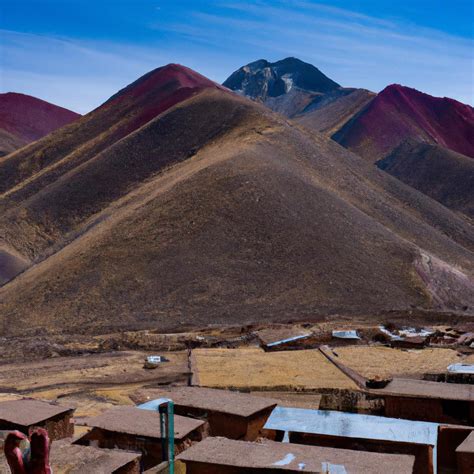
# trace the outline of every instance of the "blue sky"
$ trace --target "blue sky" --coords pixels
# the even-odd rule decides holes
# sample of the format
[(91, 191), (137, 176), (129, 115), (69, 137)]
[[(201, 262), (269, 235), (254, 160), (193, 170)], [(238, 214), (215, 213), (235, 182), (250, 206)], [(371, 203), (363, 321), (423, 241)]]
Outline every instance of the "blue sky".
[(377, 92), (390, 83), (400, 83), (439, 96), (448, 96), (470, 104), (474, 103), (473, 54), (474, 1), (470, 0), (332, 0), (323, 1), (295, 0), (227, 1), (213, 0), (2, 0), (0, 7), (0, 90), (27, 93), (83, 113), (99, 105), (119, 89), (151, 69), (170, 62), (184, 64), (219, 82), (240, 66), (260, 58), (275, 60), (292, 55), (315, 65), (331, 78), (345, 86), (363, 87)]

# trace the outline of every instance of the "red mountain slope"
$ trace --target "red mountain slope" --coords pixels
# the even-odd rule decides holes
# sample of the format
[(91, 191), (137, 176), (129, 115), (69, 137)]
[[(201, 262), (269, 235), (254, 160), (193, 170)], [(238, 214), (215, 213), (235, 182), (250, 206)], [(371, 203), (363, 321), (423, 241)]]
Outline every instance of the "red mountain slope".
[(9, 92), (9, 93), (0, 94), (0, 155), (6, 154), (26, 144), (41, 138), (55, 130), (79, 118), (79, 114), (31, 96), (22, 94)]
[(381, 92), (377, 96), (369, 105), (342, 127), (333, 137), (337, 142), (364, 157), (373, 161), (382, 158), (407, 139), (439, 145), (474, 158), (474, 109), (469, 106), (448, 98), (437, 98), (410, 88), (399, 85), (390, 85)]
[[(33, 191), (48, 184), (76, 166), (87, 161), (171, 107), (207, 88), (225, 89), (191, 69), (175, 64), (171, 64), (153, 70), (117, 93), (101, 106), (70, 125), (67, 132), (57, 136), (47, 137), (26, 150), (22, 150), (8, 157), (8, 161), (2, 163), (0, 167), (0, 194), (9, 190), (25, 179), (31, 178), (26, 182), (28, 189), (23, 186), (14, 190), (25, 197), (24, 193)], [(53, 152), (49, 147), (54, 143)]]

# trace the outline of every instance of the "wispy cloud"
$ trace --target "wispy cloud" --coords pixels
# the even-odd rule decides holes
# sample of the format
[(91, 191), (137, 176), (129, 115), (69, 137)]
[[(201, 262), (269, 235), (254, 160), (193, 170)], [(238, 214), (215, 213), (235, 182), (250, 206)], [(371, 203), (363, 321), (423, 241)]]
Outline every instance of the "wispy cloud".
[(27, 93), (83, 113), (100, 104), (117, 90), (147, 71), (156, 64), (146, 52), (129, 47), (124, 47), (117, 51), (117, 45), (91, 44), (60, 38), (1, 30), (2, 51), (0, 79), (0, 87), (2, 91), (18, 91)]
[[(97, 106), (118, 90), (149, 70), (169, 62), (177, 62), (188, 65), (220, 83), (235, 69), (248, 62), (261, 58), (275, 60), (288, 56), (295, 56), (314, 64), (336, 81), (347, 86), (362, 87), (377, 91), (392, 83), (401, 83), (438, 96), (448, 96), (473, 104), (473, 41), (395, 19), (383, 19), (326, 4), (307, 0), (215, 0), (191, 2), (182, 0), (170, 8), (165, 1), (150, 12), (139, 28), (140, 40), (131, 35), (111, 41), (98, 40), (92, 32), (81, 38), (57, 37), (1, 30), (0, 88), (28, 93), (84, 113)], [(131, 16), (141, 6), (131, 3)]]
[(194, 20), (191, 27), (188, 23), (158, 24), (154, 27), (172, 30), (177, 34), (188, 35), (195, 40), (205, 41), (217, 49), (233, 48), (223, 36), (222, 32), (243, 50), (253, 52), (248, 61), (268, 55), (270, 59), (276, 59), (281, 55), (293, 55), (313, 63), (337, 81), (348, 86), (364, 87), (377, 91), (389, 84), (396, 82), (411, 86), (439, 96), (451, 96), (468, 103), (473, 103), (473, 41), (420, 26), (377, 18), (324, 4), (305, 1), (277, 1), (239, 2), (220, 2), (219, 6), (224, 10), (210, 14), (197, 11), (191, 14)]

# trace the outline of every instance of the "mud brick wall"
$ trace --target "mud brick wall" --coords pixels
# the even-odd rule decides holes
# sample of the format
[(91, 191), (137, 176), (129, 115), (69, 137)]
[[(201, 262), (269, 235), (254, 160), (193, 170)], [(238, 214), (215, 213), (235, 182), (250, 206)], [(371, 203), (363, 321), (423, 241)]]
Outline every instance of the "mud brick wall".
[[(157, 465), (163, 461), (162, 454), (162, 443), (161, 438), (154, 438), (124, 433), (114, 432), (95, 427), (91, 431), (76, 441), (77, 444), (108, 449), (115, 449), (117, 448), (129, 451), (138, 452), (142, 454), (142, 468), (146, 470)], [(207, 425), (203, 425), (200, 429), (195, 430), (181, 440), (175, 440), (175, 454), (177, 455), (195, 443), (201, 441), (207, 434)]]
[(385, 396), (385, 417), (402, 418), (421, 421), (427, 421), (441, 423), (470, 425), (474, 425), (474, 402), (459, 400), (445, 400), (429, 398), (424, 398)]
[(198, 408), (175, 405), (175, 413), (179, 415), (202, 419), (206, 419), (209, 425), (209, 432), (210, 436), (221, 436), (231, 439), (253, 441), (259, 437), (265, 423), (274, 408), (271, 407), (252, 416), (244, 417), (220, 412), (208, 411)]

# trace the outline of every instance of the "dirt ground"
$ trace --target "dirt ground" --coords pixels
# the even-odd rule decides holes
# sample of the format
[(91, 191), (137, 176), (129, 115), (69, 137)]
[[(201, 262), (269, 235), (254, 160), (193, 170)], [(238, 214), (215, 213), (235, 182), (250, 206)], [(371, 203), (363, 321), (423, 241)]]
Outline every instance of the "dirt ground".
[(118, 404), (132, 404), (128, 395), (138, 389), (159, 384), (187, 384), (189, 376), (187, 351), (160, 353), (170, 360), (157, 369), (149, 370), (143, 368), (144, 358), (151, 353), (136, 351), (127, 351), (71, 357), (60, 357), (32, 362), (13, 363), (0, 366), (0, 401), (8, 398), (24, 396), (49, 400), (55, 400), (62, 404), (76, 407), (75, 415), (77, 419), (98, 414), (104, 410)]

